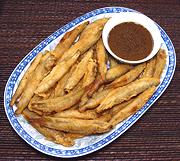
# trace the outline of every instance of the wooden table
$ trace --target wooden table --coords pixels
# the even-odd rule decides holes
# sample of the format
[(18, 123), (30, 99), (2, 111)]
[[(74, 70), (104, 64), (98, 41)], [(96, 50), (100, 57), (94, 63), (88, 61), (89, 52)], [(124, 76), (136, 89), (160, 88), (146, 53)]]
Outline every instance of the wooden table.
[(102, 0), (88, 1), (72, 0), (66, 1), (62, 0), (56, 1), (11, 1), (5, 0), (7, 1), (0, 1), (0, 97), (1, 95), (0, 104), (0, 160), (54, 160), (58, 158), (48, 156), (39, 152), (30, 146), (21, 139), (12, 128), (9, 123), (5, 114), (3, 104), (3, 94), (6, 82), (12, 71), (23, 57), (33, 48), (53, 32), (70, 21), (87, 12), (101, 7), (110, 6), (121, 6), (131, 8), (139, 11), (147, 15), (159, 24), (167, 33), (170, 37), (175, 47), (177, 56), (177, 65), (175, 74), (169, 87), (161, 97), (136, 124), (132, 127), (124, 134), (113, 142), (104, 148), (86, 156), (77, 158), (80, 160), (109, 160), (113, 159), (128, 160), (180, 160), (180, 90), (179, 86), (180, 82), (180, 0), (148, 0), (144, 1), (138, 0), (131, 1), (125, 0)]

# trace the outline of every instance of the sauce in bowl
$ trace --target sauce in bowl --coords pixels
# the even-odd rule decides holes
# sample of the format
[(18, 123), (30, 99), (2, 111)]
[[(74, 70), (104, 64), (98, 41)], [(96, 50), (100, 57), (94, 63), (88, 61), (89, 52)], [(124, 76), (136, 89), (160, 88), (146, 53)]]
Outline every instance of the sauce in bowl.
[(113, 53), (119, 57), (126, 60), (135, 61), (143, 59), (147, 57), (151, 52), (153, 48), (153, 40), (151, 35), (149, 31), (141, 25), (137, 24), (133, 22), (126, 22), (122, 23), (113, 27), (109, 34), (108, 41), (109, 46)]

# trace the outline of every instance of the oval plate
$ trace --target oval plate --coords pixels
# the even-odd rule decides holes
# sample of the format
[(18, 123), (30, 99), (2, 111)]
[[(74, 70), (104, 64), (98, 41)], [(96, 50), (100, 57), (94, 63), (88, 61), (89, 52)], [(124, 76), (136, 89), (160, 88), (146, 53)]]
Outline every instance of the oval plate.
[(91, 22), (97, 19), (105, 17), (111, 17), (111, 16), (121, 12), (138, 12), (131, 9), (120, 7), (107, 7), (105, 8), (101, 8), (87, 13), (64, 26), (55, 32), (33, 49), (17, 66), (12, 73), (7, 82), (4, 93), (4, 101), (5, 111), (11, 125), (20, 137), (33, 147), (39, 151), (49, 155), (58, 157), (69, 158), (76, 157), (88, 154), (98, 150), (110, 143), (117, 138), (122, 134), (136, 122), (149, 108), (162, 94), (168, 86), (173, 76), (175, 70), (176, 62), (176, 57), (174, 48), (172, 43), (170, 39), (163, 29), (158, 25), (157, 25), (160, 31), (162, 39), (161, 46), (166, 50), (167, 56), (167, 60), (166, 65), (161, 78), (161, 82), (153, 96), (149, 99), (147, 103), (136, 113), (124, 121), (120, 123), (113, 129), (109, 132), (101, 135), (97, 135), (89, 136), (79, 139), (77, 139), (74, 146), (68, 148), (61, 145), (59, 145), (47, 140), (30, 125), (22, 116), (16, 117), (14, 114), (16, 107), (11, 108), (9, 104), (12, 96), (16, 89), (20, 80), (27, 69), (29, 67), (30, 63), (40, 51), (51, 50), (55, 47), (64, 34), (68, 31), (73, 29), (76, 26), (85, 21), (89, 21)]

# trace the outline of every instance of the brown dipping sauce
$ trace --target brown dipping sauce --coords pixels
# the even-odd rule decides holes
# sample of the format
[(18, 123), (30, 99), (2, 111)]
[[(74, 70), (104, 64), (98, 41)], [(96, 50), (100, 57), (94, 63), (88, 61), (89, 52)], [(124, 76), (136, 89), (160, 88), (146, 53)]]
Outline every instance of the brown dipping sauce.
[(108, 41), (110, 48), (113, 52), (115, 54), (119, 57), (124, 59), (127, 60), (134, 61), (143, 59), (148, 56), (151, 52), (153, 47), (153, 42), (152, 37), (149, 31), (142, 26), (143, 25), (136, 24), (132, 22), (126, 22), (116, 26), (110, 31)]

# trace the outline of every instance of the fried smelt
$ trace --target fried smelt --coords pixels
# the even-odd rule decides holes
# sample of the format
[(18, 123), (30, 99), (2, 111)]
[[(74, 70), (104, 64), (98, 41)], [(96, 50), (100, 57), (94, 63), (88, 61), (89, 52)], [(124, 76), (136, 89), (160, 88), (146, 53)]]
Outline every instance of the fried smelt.
[(42, 112), (34, 109), (32, 109), (32, 103), (38, 101), (39, 101), (43, 98), (35, 94), (31, 99), (28, 105), (29, 112), (30, 111), (37, 113), (36, 114), (40, 115), (44, 114)]
[[(91, 59), (88, 64), (87, 68), (87, 72), (85, 74), (83, 80), (83, 89), (85, 86), (88, 90), (88, 86), (95, 81), (96, 77), (96, 73), (97, 75), (96, 70), (97, 72), (96, 67), (97, 67), (96, 63), (92, 60), (94, 59)], [(88, 91), (85, 91), (85, 92), (82, 97), (79, 104), (79, 107), (83, 106), (88, 100), (89, 99), (88, 96)]]
[(37, 130), (47, 138), (47, 139), (52, 141), (58, 144), (60, 144), (66, 147), (69, 147), (74, 145), (75, 144), (74, 139), (67, 136), (66, 133), (62, 132), (63, 131), (58, 131), (53, 129), (38, 125), (39, 124), (34, 123), (34, 125), (32, 122), (32, 127), (33, 125), (36, 129)]
[(54, 114), (53, 117), (66, 118), (72, 118), (87, 119), (85, 120), (92, 119), (96, 119), (98, 117), (97, 113), (93, 110), (88, 110), (82, 113), (77, 110), (70, 110), (72, 109), (64, 111)]
[(156, 63), (155, 70), (153, 77), (160, 79), (161, 75), (166, 64), (166, 56), (167, 58), (165, 50), (161, 49), (160, 49), (157, 55)]
[(46, 113), (53, 112), (53, 111), (58, 112), (68, 109), (72, 106), (76, 104), (78, 101), (79, 103), (79, 101), (82, 96), (84, 92), (84, 89), (80, 89), (82, 90), (76, 91), (70, 92), (70, 93), (61, 97), (52, 98), (40, 101), (38, 101), (34, 103), (32, 103), (32, 108), (37, 110), (42, 111)]
[(103, 44), (102, 39), (101, 39), (97, 42), (96, 47), (96, 54), (98, 65), (98, 73), (96, 78), (94, 82), (92, 82), (88, 89), (87, 94), (88, 97), (92, 97), (92, 96), (100, 87), (105, 81), (106, 74), (107, 72), (106, 57), (106, 51)]
[(93, 82), (89, 85), (88, 92), (87, 93), (88, 97), (92, 97), (92, 96), (101, 86), (104, 82), (100, 75), (98, 74), (94, 82)]
[(97, 92), (96, 95), (89, 99), (86, 104), (79, 107), (79, 111), (82, 112), (83, 112), (89, 109), (94, 109), (95, 108), (100, 104), (110, 91), (112, 91), (112, 89), (104, 89), (104, 90)]
[(87, 65), (90, 59), (92, 58), (93, 54), (93, 50), (91, 49), (89, 50), (88, 50), (86, 54), (79, 64), (78, 63), (77, 67), (68, 80), (67, 80), (64, 90), (68, 92), (74, 88), (82, 78), (84, 75), (87, 68)]
[(47, 56), (45, 55), (41, 58), (45, 60), (41, 61), (44, 65), (44, 67), (48, 72), (43, 76), (45, 77), (48, 73), (49, 75), (49, 73), (55, 65), (56, 59), (51, 53), (52, 52), (49, 52), (46, 54), (50, 56)]
[(119, 104), (130, 99), (135, 96), (149, 88), (153, 86), (157, 86), (159, 83), (159, 79), (153, 78), (142, 78), (140, 79), (135, 81), (125, 86), (117, 88), (110, 92), (96, 109), (96, 112), (99, 113), (111, 108), (115, 105)]
[(49, 72), (53, 67), (55, 63), (55, 60), (53, 56), (49, 56), (46, 60), (40, 63), (36, 68), (34, 72), (33, 72), (28, 80), (27, 84), (21, 96), (20, 100), (17, 105), (17, 110), (15, 111), (16, 115), (19, 115), (27, 106), (30, 100), (33, 96), (34, 95), (34, 91), (36, 90), (38, 85), (47, 73), (49, 73)]
[(146, 77), (153, 77), (153, 76), (155, 69), (156, 61), (156, 57), (153, 58), (149, 61), (148, 62), (145, 69), (144, 70), (143, 74), (142, 74), (141, 78)]
[(64, 53), (65, 52), (67, 51), (76, 39), (78, 36), (84, 29), (88, 24), (88, 22), (85, 22), (76, 27), (71, 31), (67, 32), (60, 41), (55, 48), (52, 53), (57, 59), (61, 58)]
[(106, 74), (106, 82), (108, 82), (112, 81), (117, 78), (121, 76), (133, 68), (133, 66), (126, 64), (117, 64), (116, 66), (109, 69)]
[(16, 89), (15, 93), (12, 98), (10, 104), (10, 106), (13, 106), (14, 104), (21, 95), (27, 83), (28, 79), (32, 73), (33, 71), (34, 73), (34, 71), (40, 62), (43, 55), (42, 53), (39, 53), (33, 61), (30, 66), (25, 73), (20, 82), (17, 89)]
[[(79, 108), (83, 107), (85, 105), (89, 98), (88, 97), (88, 92), (86, 90), (81, 98), (79, 105)], [(81, 110), (81, 112), (82, 112), (82, 111)]]
[(146, 90), (135, 98), (133, 101), (123, 108), (117, 113), (114, 115), (110, 121), (110, 123), (113, 127), (117, 125), (120, 122), (127, 118), (131, 115), (138, 111), (147, 101), (153, 94), (156, 88), (155, 86), (152, 87)]
[(69, 73), (66, 73), (58, 82), (54, 92), (54, 97), (59, 97), (64, 95), (65, 94), (64, 87), (66, 82), (69, 77)]
[(145, 63), (138, 65), (125, 74), (120, 77), (116, 79), (106, 87), (110, 88), (115, 88), (123, 86), (135, 80), (142, 72), (146, 66), (146, 63)]
[(79, 103), (79, 107), (81, 107), (85, 105), (89, 99), (88, 93), (90, 88), (91, 88), (91, 83), (90, 85), (85, 87), (85, 91), (82, 97), (81, 98), (80, 102)]
[(108, 122), (110, 121), (112, 117), (111, 115), (112, 114), (106, 113), (100, 116), (100, 117), (95, 120), (98, 120)]
[(79, 50), (78, 52), (76, 52), (74, 56), (71, 58), (58, 63), (52, 70), (49, 74), (49, 75), (46, 76), (38, 86), (38, 87), (35, 92), (37, 94), (42, 93), (47, 91), (56, 84), (57, 81), (58, 83), (58, 79), (59, 80), (68, 72), (71, 67), (76, 61), (80, 54)]
[(74, 140), (70, 137), (66, 135), (66, 133), (52, 129), (42, 126), (41, 126), (37, 123), (30, 121), (33, 119), (41, 118), (39, 116), (34, 113), (29, 111), (26, 108), (23, 112), (24, 117), (27, 119), (36, 130), (47, 138), (47, 139), (59, 144), (60, 144), (67, 147), (75, 145), (74, 144)]
[(51, 98), (50, 97), (54, 91), (55, 89), (55, 87), (50, 88), (48, 91), (41, 93), (39, 93), (38, 96), (43, 97), (45, 99)]
[(30, 119), (41, 118), (39, 115), (31, 111), (30, 112), (27, 108), (22, 112), (24, 113), (22, 113), (25, 118), (25, 119), (29, 121)]
[(69, 72), (64, 75), (58, 82), (54, 92), (54, 97), (59, 97), (65, 95), (65, 93), (64, 88), (67, 81), (76, 68), (77, 66), (77, 64), (76, 64), (72, 66)]
[(105, 80), (106, 72), (107, 72), (106, 57), (106, 52), (102, 39), (100, 38), (97, 43), (96, 46), (97, 61), (98, 65), (98, 71), (103, 81)]
[[(84, 89), (83, 86), (83, 83), (82, 78), (78, 83), (73, 89), (73, 90), (70, 91), (73, 92), (74, 92)], [(84, 90), (84, 91), (85, 91), (86, 90)]]
[(91, 23), (88, 25), (87, 26), (82, 32), (78, 41), (71, 47), (70, 47), (68, 51), (64, 53), (60, 60), (63, 60), (67, 58), (68, 57), (72, 57), (77, 50), (79, 50), (81, 53), (82, 54), (85, 52), (95, 44), (101, 36), (103, 28), (105, 24), (108, 20), (108, 18), (105, 18), (97, 20), (92, 23)]
[(85, 87), (89, 85), (90, 84), (95, 80), (96, 76), (97, 68), (96, 70), (97, 65), (96, 62), (92, 59), (90, 59), (87, 65), (87, 69), (85, 74), (83, 78), (83, 87)]
[(135, 99), (133, 98), (132, 98), (129, 100), (124, 102), (117, 105), (116, 105), (109, 110), (109, 112), (111, 115), (112, 116), (116, 115), (117, 113), (129, 104)]
[(110, 124), (104, 121), (96, 120), (87, 120), (71, 118), (58, 118), (52, 117), (46, 116), (48, 117), (44, 117), (37, 119), (33, 119), (32, 122), (36, 122), (43, 126), (53, 129), (63, 131), (65, 132), (76, 133), (88, 135), (93, 134), (102, 133), (106, 132), (110, 130), (111, 126)]

